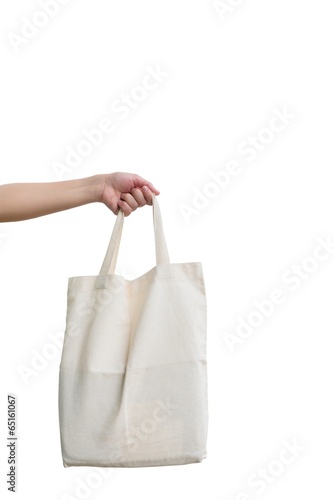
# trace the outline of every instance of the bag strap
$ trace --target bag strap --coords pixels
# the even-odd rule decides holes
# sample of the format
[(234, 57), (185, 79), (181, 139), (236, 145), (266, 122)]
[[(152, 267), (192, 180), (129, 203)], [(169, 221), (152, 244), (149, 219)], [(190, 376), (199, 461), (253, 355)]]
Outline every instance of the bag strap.
[[(104, 260), (100, 270), (99, 275), (114, 274), (118, 255), (124, 220), (124, 213), (120, 208), (111, 236)], [(153, 217), (155, 241), (156, 265), (165, 263), (170, 264), (169, 256), (164, 234), (160, 208), (155, 194), (153, 194)]]

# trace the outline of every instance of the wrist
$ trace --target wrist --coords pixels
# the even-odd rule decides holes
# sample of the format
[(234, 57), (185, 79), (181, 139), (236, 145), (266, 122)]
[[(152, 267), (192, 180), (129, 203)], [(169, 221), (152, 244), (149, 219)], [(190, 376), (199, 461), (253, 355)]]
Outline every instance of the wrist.
[(93, 202), (101, 202), (105, 185), (105, 177), (102, 173), (97, 175), (91, 176), (85, 179), (86, 181), (86, 187), (89, 199)]

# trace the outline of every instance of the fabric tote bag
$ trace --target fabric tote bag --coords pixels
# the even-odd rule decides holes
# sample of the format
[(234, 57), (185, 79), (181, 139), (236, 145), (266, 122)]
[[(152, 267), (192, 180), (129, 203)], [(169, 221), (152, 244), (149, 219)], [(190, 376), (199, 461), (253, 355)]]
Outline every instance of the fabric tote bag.
[(155, 238), (156, 266), (136, 279), (128, 280), (114, 273), (124, 220), (124, 213), (119, 210), (104, 261), (98, 276), (81, 276), (68, 278), (66, 327), (59, 373), (59, 417), (61, 450), (64, 467), (79, 466), (112, 467), (140, 467), (177, 465), (201, 462), (206, 456), (208, 421), (206, 343), (206, 294), (201, 262), (170, 263), (158, 202), (154, 194), (152, 207)]

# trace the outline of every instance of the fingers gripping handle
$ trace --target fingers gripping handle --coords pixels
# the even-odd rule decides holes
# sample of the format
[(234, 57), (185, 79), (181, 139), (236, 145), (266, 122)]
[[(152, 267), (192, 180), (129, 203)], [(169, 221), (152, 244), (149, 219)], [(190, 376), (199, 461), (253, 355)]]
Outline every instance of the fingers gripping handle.
[[(120, 209), (113, 229), (108, 247), (99, 275), (114, 274), (117, 261), (118, 254), (124, 221), (124, 212)], [(166, 263), (170, 263), (169, 256), (164, 234), (160, 208), (156, 197), (153, 193), (153, 217), (155, 241), (156, 265)]]

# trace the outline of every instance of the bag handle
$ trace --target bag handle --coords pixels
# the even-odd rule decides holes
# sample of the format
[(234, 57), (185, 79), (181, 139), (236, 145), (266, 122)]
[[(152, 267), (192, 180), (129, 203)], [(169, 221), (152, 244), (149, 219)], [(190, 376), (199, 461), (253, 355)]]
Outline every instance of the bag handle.
[[(118, 255), (124, 220), (124, 212), (120, 209), (117, 215), (117, 217), (111, 236), (104, 260), (100, 270), (99, 275), (114, 274)], [(156, 265), (165, 263), (170, 264), (169, 256), (164, 234), (160, 208), (155, 194), (154, 193), (152, 198), (154, 231), (155, 241)]]

